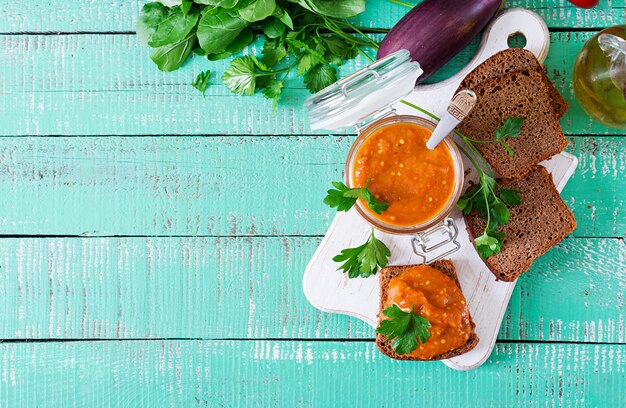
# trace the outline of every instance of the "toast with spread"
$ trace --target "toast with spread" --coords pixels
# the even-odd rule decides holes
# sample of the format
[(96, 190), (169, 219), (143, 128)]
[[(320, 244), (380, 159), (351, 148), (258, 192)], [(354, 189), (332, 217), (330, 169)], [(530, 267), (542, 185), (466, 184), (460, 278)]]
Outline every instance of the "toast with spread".
[[(413, 285), (410, 280), (394, 285), (393, 279), (402, 278), (404, 273), (416, 267), (424, 267), (424, 265), (388, 266), (380, 271), (379, 281), (380, 285), (380, 307), (379, 318), (382, 322), (385, 318), (383, 311), (391, 305), (399, 303), (398, 307), (411, 309), (430, 320), (430, 337), (424, 342), (420, 342), (415, 351), (407, 354), (398, 354), (393, 346), (393, 341), (386, 336), (377, 332), (376, 343), (382, 353), (394, 359), (405, 360), (428, 361), (446, 359), (463, 354), (473, 349), (480, 340), (474, 331), (475, 325), (470, 315), (459, 283), (454, 265), (450, 260), (439, 260), (428, 265), (440, 273), (441, 280), (447, 284), (441, 285), (427, 277), (413, 280)], [(412, 298), (419, 301), (408, 301), (401, 296), (404, 288), (406, 292), (411, 292)], [(442, 291), (446, 292), (446, 286), (451, 293), (446, 293), (447, 299), (437, 298), (436, 294)], [(445, 344), (453, 344), (455, 340), (461, 345), (453, 345), (446, 349)], [(451, 290), (449, 285), (453, 286), (455, 290)], [(430, 285), (434, 286), (428, 289)]]

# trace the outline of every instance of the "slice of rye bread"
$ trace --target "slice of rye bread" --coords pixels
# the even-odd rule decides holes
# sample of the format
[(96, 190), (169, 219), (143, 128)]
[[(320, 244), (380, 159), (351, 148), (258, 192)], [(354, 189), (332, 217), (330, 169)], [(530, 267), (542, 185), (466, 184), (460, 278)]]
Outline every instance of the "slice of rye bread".
[[(457, 129), (466, 136), (476, 139), (494, 141), (493, 143), (475, 143), (476, 147), (494, 169), (504, 178), (521, 179), (537, 164), (561, 152), (568, 144), (550, 104), (550, 100), (547, 89), (538, 72), (521, 71), (513, 72), (477, 85), (474, 90), (477, 95), (477, 103), (473, 110), (459, 125)], [(495, 131), (502, 126), (507, 117), (521, 117), (525, 119), (519, 137), (507, 137), (506, 142), (515, 153), (512, 157), (501, 144), (495, 142)]]
[[(400, 355), (395, 352), (386, 336), (378, 333), (376, 335), (376, 344), (382, 353), (394, 359), (401, 360), (430, 361), (446, 359), (463, 354), (473, 349), (479, 343), (479, 338), (473, 330), (475, 325), (470, 315), (470, 320), (472, 327), (472, 332), (465, 345), (425, 360), (405, 355)], [(379, 272), (380, 294), (380, 299), (379, 316), (381, 315), (387, 298), (387, 290), (390, 280), (399, 275), (406, 269), (417, 265), (405, 265), (401, 266), (389, 266), (385, 267)], [(439, 260), (428, 265), (437, 269), (452, 279), (459, 288), (461, 288), (460, 284), (458, 280), (454, 265), (451, 260)]]
[(535, 71), (541, 74), (543, 82), (547, 86), (553, 108), (556, 115), (559, 119), (563, 117), (568, 108), (568, 104), (547, 76), (542, 66), (533, 53), (522, 48), (509, 48), (495, 54), (470, 72), (461, 83), (457, 91), (463, 89), (468, 88), (472, 89), (480, 83), (502, 76), (510, 72), (529, 71)]
[[(548, 171), (543, 166), (535, 166), (525, 179), (516, 181), (502, 179), (497, 182), (506, 189), (517, 189), (521, 191), (521, 204), (510, 208), (510, 215), (509, 222), (499, 229), (507, 234), (503, 241), (501, 252), (483, 260), (497, 279), (509, 282), (516, 280), (521, 274), (527, 271), (535, 259), (546, 252), (559, 242), (576, 228), (576, 220), (562, 199)], [(465, 216), (468, 231), (472, 239), (483, 234), (487, 222), (474, 213)]]

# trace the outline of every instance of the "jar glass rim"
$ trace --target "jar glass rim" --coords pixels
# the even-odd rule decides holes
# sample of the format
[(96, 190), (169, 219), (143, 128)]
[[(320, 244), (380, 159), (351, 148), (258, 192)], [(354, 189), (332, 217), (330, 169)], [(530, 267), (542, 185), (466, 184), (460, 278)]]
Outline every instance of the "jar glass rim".
[[(410, 226), (405, 226), (390, 224), (383, 221), (375, 217), (365, 208), (359, 199), (355, 205), (356, 210), (363, 219), (375, 228), (382, 231), (393, 234), (412, 234), (424, 231), (440, 223), (447, 217), (454, 208), (462, 192), (464, 177), (464, 170), (463, 161), (459, 150), (455, 143), (449, 135), (441, 143), (445, 143), (452, 157), (454, 166), (455, 180), (454, 190), (445, 206), (435, 215), (430, 219), (422, 223)], [(409, 115), (395, 115), (375, 121), (360, 132), (349, 151), (345, 167), (345, 177), (346, 185), (351, 188), (354, 188), (352, 177), (354, 164), (358, 151), (365, 141), (378, 130), (384, 127), (399, 123), (410, 123), (422, 126), (432, 131), (436, 128), (436, 123), (420, 117)]]

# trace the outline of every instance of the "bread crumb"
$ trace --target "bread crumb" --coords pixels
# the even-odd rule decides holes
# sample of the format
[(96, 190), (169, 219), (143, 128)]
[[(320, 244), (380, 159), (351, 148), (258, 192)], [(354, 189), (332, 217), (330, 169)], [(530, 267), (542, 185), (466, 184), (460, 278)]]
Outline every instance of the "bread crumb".
[(403, 145), (405, 143), (404, 139), (400, 139), (399, 143), (401, 144), (399, 145)]
[(443, 344), (447, 343), (446, 342), (446, 339), (442, 339), (441, 342)]
[(401, 162), (399, 165), (400, 168), (403, 168), (404, 166)]

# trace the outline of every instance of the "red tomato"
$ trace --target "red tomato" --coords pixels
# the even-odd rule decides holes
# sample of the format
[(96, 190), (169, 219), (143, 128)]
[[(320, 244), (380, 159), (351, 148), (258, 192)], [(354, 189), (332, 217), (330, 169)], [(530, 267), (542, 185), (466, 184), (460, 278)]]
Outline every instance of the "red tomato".
[(586, 8), (590, 8), (594, 7), (598, 4), (599, 0), (567, 0), (571, 3), (577, 6), (577, 7)]

